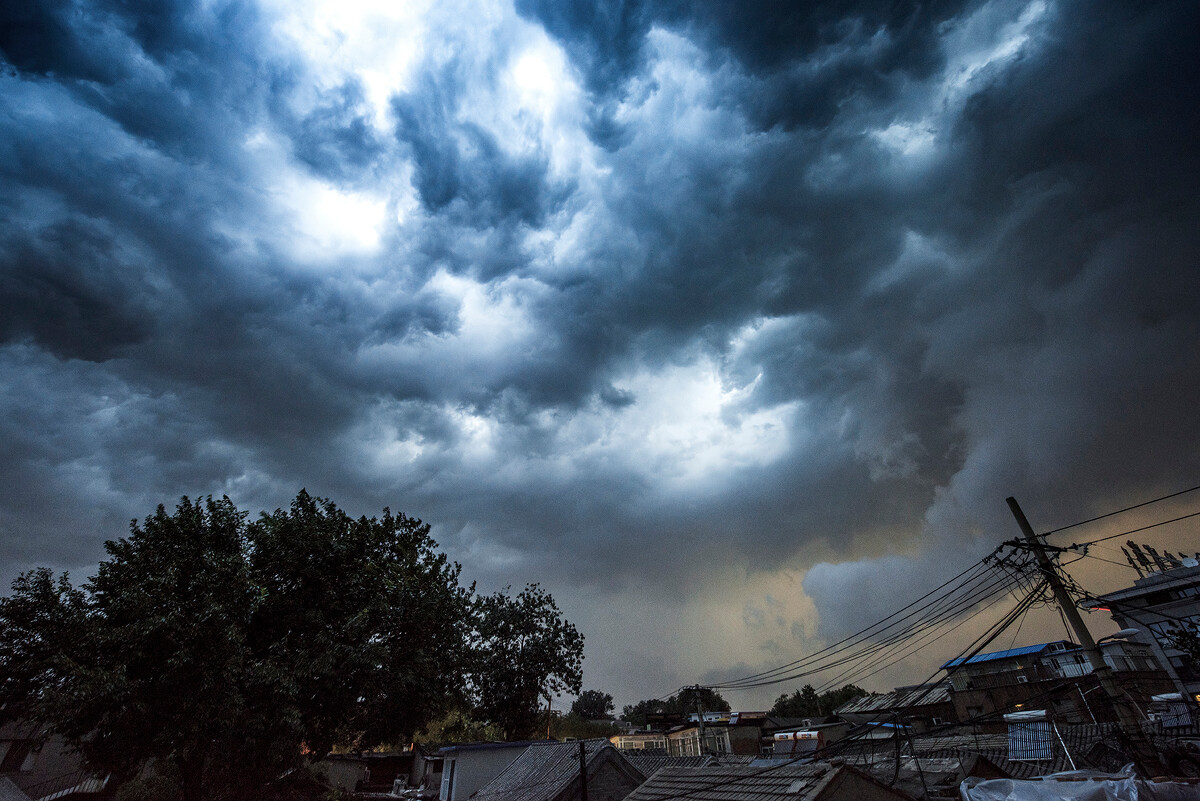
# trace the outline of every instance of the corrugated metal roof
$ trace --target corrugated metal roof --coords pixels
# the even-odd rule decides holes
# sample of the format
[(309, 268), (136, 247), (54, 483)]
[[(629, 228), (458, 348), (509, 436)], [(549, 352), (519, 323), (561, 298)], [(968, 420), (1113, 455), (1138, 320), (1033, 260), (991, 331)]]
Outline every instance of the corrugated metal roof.
[(1059, 642), (1066, 643), (1074, 648), (1079, 647), (1066, 641), (1054, 641), (1035, 645), (1026, 646), (977, 655), (965, 660), (961, 657), (942, 664), (941, 669), (945, 669), (963, 664), (974, 664), (1004, 659), (1019, 656), (1038, 653)]
[(832, 766), (826, 762), (803, 765), (784, 763), (780, 765), (763, 768), (743, 766), (717, 766), (705, 768), (663, 768), (627, 797), (624, 801), (652, 801), (665, 798), (682, 801), (812, 801), (844, 771), (853, 770), (845, 766)]
[(585, 760), (590, 774), (597, 760), (613, 759), (635, 778), (634, 785), (646, 776), (635, 767), (604, 738), (570, 742), (534, 743), (501, 773), (473, 794), (472, 801), (548, 801), (554, 798), (579, 776), (579, 750), (581, 742), (585, 750)]
[(851, 700), (836, 709), (838, 715), (878, 712), (902, 708), (918, 704), (922, 706), (949, 702), (951, 699), (948, 685), (944, 682), (933, 685), (921, 685), (899, 688), (888, 693), (864, 696)]

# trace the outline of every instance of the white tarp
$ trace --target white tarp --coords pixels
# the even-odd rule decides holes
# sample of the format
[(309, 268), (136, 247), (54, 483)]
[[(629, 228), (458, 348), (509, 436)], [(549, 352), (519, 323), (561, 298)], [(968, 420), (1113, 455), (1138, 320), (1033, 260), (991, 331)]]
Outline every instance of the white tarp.
[(1090, 771), (1077, 771), (1055, 774), (1031, 780), (999, 779), (983, 780), (970, 776), (959, 785), (963, 801), (1200, 801), (1200, 785), (1181, 782), (1156, 782), (1135, 778), (1131, 764), (1117, 774), (1107, 774)]

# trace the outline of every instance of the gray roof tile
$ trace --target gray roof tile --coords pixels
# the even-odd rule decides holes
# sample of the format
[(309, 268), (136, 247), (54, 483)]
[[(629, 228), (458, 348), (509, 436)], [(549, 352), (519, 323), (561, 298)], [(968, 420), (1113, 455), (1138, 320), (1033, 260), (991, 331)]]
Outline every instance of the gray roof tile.
[(715, 766), (703, 768), (663, 768), (627, 797), (625, 801), (655, 801), (668, 798), (683, 801), (797, 801), (814, 798), (846, 767), (820, 763), (804, 764), (782, 763), (768, 768), (744, 766)]
[(472, 801), (550, 801), (577, 779), (579, 772), (579, 748), (582, 741), (585, 749), (585, 759), (590, 773), (598, 759), (615, 759), (639, 782), (646, 775), (635, 768), (605, 738), (558, 743), (533, 743), (500, 774), (473, 794)]

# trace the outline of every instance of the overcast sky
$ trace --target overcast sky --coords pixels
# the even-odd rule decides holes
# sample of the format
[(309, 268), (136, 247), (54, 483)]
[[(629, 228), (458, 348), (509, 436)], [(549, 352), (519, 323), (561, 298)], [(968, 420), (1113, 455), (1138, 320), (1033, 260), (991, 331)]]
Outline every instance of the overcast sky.
[[(390, 507), (431, 522), (435, 539), (483, 589), (541, 581), (588, 638), (585, 683), (627, 702), (789, 661), (906, 602), (1017, 533), (1003, 498), (1015, 494), (1041, 530), (1200, 482), (1200, 47), (1200, 4), (1178, 2), (705, 2), (572, 0), (264, 0), (260, 3), (20, 0), (0, 9), (0, 581), (39, 564), (85, 576), (130, 520), (186, 495), (226, 494), (251, 513), (284, 505), (303, 487), (359, 515)], [(782, 687), (730, 700), (742, 708), (768, 703)]]

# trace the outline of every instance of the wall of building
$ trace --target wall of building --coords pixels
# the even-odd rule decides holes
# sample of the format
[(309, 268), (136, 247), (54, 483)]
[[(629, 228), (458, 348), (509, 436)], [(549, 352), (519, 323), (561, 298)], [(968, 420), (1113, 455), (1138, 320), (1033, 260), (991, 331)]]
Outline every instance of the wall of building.
[(470, 795), (499, 774), (513, 762), (528, 746), (522, 745), (509, 747), (498, 746), (467, 750), (447, 752), (444, 760), (439, 801), (465, 801)]
[[(612, 762), (606, 760), (599, 764), (589, 769), (588, 786), (588, 801), (621, 801), (635, 789), (639, 784), (622, 771)], [(569, 795), (569, 801), (575, 801), (581, 797), (579, 783), (575, 782), (572, 786)]]

